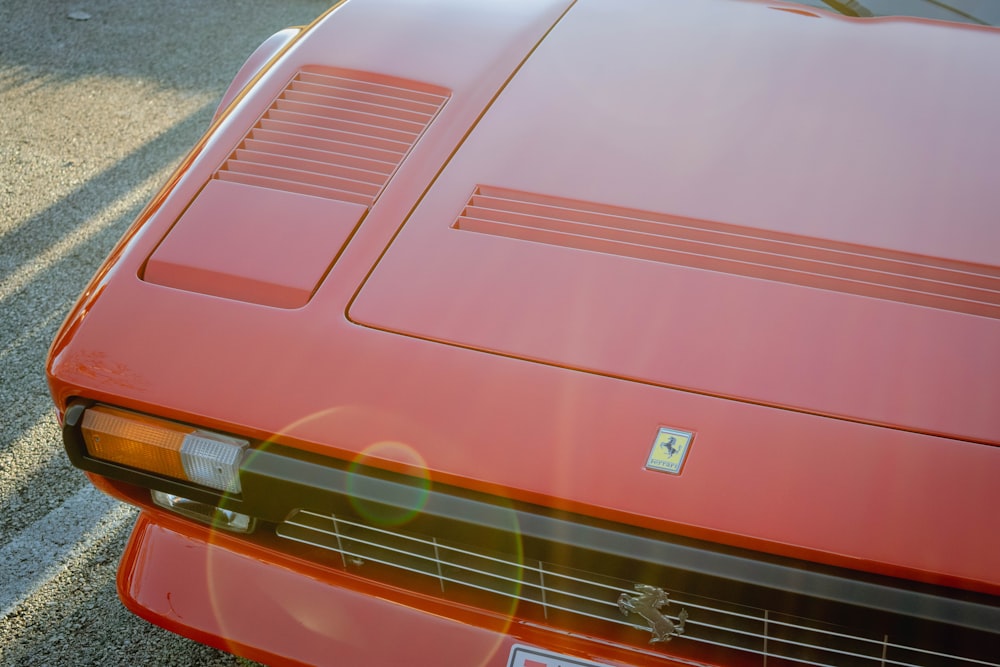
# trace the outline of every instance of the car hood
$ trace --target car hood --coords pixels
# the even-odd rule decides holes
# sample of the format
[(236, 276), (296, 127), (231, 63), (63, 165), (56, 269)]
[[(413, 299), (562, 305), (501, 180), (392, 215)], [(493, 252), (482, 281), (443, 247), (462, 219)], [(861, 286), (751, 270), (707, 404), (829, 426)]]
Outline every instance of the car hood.
[[(1000, 136), (975, 129), (992, 127), (998, 100), (998, 34), (992, 30), (910, 20), (857, 21), (781, 4), (728, 0), (688, 2), (497, 2), (370, 0), (345, 3), (309, 29), (226, 110), (96, 275), (52, 347), (48, 373), (59, 406), (78, 396), (347, 460), (422, 474), (430, 480), (652, 529), (838, 565), (985, 591), (1000, 592), (997, 470), (1000, 465), (1000, 324), (997, 299), (1000, 192), (994, 187)], [(680, 475), (650, 470), (645, 465), (662, 427), (694, 434)], [(359, 154), (343, 157), (341, 139), (361, 126), (374, 128)], [(348, 99), (315, 97), (331, 79)]]
[(1000, 99), (1000, 81), (983, 54), (996, 49), (996, 34), (906, 21), (871, 25), (828, 17), (821, 20), (749, 3), (731, 3), (724, 14), (693, 4), (639, 2), (628, 12), (613, 4), (578, 2), (538, 47), (450, 160), (367, 281), (350, 310), (351, 319), (369, 326), (505, 355), (668, 387), (993, 444), (1000, 430), (1000, 236), (996, 157), (1000, 137), (969, 130), (988, 127)]

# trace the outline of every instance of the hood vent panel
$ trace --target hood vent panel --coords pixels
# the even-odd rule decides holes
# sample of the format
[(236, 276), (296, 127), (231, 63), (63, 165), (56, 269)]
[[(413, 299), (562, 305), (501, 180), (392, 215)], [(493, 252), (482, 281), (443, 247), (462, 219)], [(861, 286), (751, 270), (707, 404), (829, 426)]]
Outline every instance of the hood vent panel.
[(679, 217), (489, 187), (478, 186), (453, 228), (505, 237), (742, 275), (1000, 319), (1000, 269), (771, 231)]
[(215, 175), (217, 179), (289, 192), (316, 196), (370, 206), (447, 99), (447, 90), (414, 82), (354, 71), (310, 68), (297, 74)]

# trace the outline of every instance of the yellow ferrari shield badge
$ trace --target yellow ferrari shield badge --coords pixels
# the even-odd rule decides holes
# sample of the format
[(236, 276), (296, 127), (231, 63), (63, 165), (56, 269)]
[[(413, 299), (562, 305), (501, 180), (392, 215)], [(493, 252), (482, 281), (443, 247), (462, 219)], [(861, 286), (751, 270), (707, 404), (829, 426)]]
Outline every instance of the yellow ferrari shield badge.
[(679, 473), (683, 464), (693, 438), (693, 433), (665, 427), (661, 427), (657, 434), (645, 467), (648, 469), (675, 474)]

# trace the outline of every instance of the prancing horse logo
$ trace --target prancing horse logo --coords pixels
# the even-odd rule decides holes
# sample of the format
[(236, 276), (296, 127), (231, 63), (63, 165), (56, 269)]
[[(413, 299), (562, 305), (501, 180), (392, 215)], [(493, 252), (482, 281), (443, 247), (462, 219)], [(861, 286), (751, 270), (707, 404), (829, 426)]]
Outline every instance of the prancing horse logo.
[(676, 436), (671, 435), (667, 441), (660, 443), (660, 447), (667, 450), (668, 459), (673, 457), (680, 451), (680, 445), (678, 444)]
[(623, 592), (618, 599), (618, 608), (624, 616), (628, 616), (631, 611), (643, 617), (650, 625), (649, 629), (653, 635), (649, 643), (666, 642), (683, 633), (688, 614), (685, 608), (681, 610), (676, 624), (659, 610), (669, 604), (668, 595), (661, 589), (643, 584), (636, 584), (634, 589), (638, 592), (633, 596)]

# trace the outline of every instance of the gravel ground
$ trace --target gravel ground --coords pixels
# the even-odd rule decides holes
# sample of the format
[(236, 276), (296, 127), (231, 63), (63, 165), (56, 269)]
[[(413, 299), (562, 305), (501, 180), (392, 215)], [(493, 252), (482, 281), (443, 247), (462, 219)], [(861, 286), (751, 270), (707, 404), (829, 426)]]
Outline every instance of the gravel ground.
[(240, 0), (136, 2), (132, 0), (40, 1), (0, 0), (0, 333), (0, 665), (230, 665), (248, 662), (188, 641), (134, 617), (122, 607), (115, 594), (113, 575), (136, 513), (95, 491), (64, 457), (44, 379), (45, 351), (65, 314), (106, 253), (208, 125), (217, 102), (245, 57), (266, 37), (282, 27), (307, 23), (328, 7), (326, 0)]

